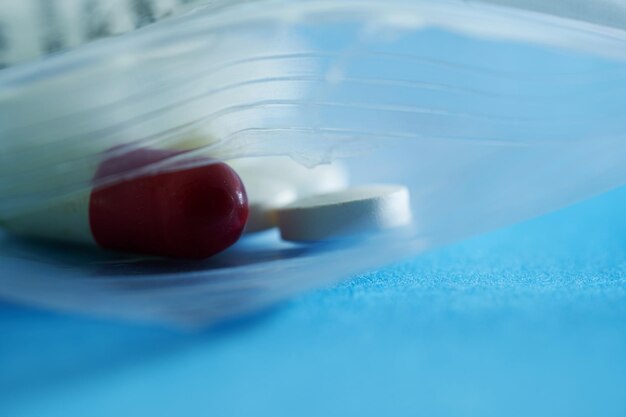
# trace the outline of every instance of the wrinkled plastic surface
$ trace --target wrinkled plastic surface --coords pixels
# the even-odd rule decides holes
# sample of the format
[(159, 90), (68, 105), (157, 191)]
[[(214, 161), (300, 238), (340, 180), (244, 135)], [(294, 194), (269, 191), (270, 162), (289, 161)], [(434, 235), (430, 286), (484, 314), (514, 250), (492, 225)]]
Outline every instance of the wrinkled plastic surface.
[[(365, 239), (305, 246), (281, 242), (275, 232), (245, 238), (230, 250), (203, 263), (185, 263), (130, 257), (76, 248), (46, 246), (1, 236), (0, 268), (13, 273), (0, 274), (0, 295), (42, 305), (135, 319), (201, 324), (256, 310), (304, 290), (329, 283), (439, 245), (535, 216), (626, 183), (622, 111), (626, 104), (623, 21), (619, 17), (624, 8), (607, 1), (597, 3), (596, 13), (585, 14), (589, 21), (566, 19), (537, 11), (581, 18), (574, 0), (552, 10), (532, 2), (511, 2), (527, 11), (476, 2), (414, 2), (394, 1), (307, 1), (245, 2), (215, 9), (209, 7), (115, 39), (106, 39), (32, 65), (15, 66), (0, 72), (0, 219), (45, 208), (46, 204), (85, 189), (198, 161), (197, 154), (226, 160), (250, 156), (287, 155), (307, 166), (339, 160), (349, 167), (353, 183), (386, 182), (407, 184), (412, 191), (414, 227)], [(186, 154), (137, 172), (128, 172), (93, 183), (92, 172), (104, 158), (147, 146), (192, 149)]]

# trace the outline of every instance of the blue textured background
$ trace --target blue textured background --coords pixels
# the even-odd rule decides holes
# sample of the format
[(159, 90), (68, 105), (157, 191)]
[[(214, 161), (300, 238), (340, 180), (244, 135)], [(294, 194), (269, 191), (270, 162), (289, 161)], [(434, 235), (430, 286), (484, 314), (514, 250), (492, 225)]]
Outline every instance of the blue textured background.
[(620, 189), (568, 209), (445, 248), (352, 280), (341, 285), (306, 295), (258, 317), (199, 333), (185, 333), (40, 312), (4, 305), (0, 310), (0, 416), (26, 416), (226, 416), (415, 415), (494, 416), (513, 415), (622, 416), (626, 414), (626, 189)]

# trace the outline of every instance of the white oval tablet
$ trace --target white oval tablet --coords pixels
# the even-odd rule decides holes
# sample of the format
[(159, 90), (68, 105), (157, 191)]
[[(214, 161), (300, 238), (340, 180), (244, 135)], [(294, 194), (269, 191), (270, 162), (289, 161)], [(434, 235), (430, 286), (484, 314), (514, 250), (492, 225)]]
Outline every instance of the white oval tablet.
[(256, 232), (276, 227), (276, 219), (275, 210), (288, 204), (299, 198), (343, 189), (347, 186), (348, 180), (347, 172), (342, 164), (336, 163), (309, 168), (303, 166), (287, 157), (255, 157), (251, 158), (244, 158), (228, 161), (229, 165), (236, 171), (242, 180), (247, 191), (250, 211), (249, 218), (245, 231), (247, 233)]
[(275, 209), (286, 205), (294, 201), (297, 196), (294, 188), (285, 183), (272, 178), (262, 177), (252, 178), (254, 177), (242, 178), (248, 198), (249, 208), (249, 216), (244, 233), (250, 233), (262, 231), (276, 227)]
[(289, 180), (296, 186), (299, 199), (300, 198), (337, 191), (344, 189), (348, 186), (349, 180), (347, 170), (343, 164), (339, 162), (318, 165), (312, 168), (308, 168), (299, 164), (289, 158), (288, 163), (284, 163), (284, 173), (289, 176)]
[(349, 180), (347, 170), (343, 164), (336, 162), (329, 164), (322, 164), (309, 169), (286, 156), (271, 157), (260, 157), (244, 158), (228, 161), (229, 165), (238, 172), (244, 181), (246, 177), (266, 177), (273, 178), (279, 181), (288, 183), (296, 189), (298, 198), (340, 190), (346, 188)]
[(410, 224), (412, 217), (411, 213), (409, 191), (405, 186), (397, 185), (370, 185), (350, 188), (340, 191), (318, 195), (298, 200), (277, 210), (277, 221), (283, 239), (293, 241), (315, 241), (375, 232)]

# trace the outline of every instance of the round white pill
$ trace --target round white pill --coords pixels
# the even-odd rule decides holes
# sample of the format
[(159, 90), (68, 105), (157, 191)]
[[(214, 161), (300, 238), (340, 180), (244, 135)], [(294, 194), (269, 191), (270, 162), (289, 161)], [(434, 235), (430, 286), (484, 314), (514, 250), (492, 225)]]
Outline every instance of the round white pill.
[(314, 241), (365, 234), (402, 226), (410, 224), (412, 216), (411, 212), (409, 191), (405, 186), (397, 185), (369, 185), (350, 188), (343, 190), (300, 199), (288, 205), (277, 210), (277, 219), (282, 238), (291, 241)]

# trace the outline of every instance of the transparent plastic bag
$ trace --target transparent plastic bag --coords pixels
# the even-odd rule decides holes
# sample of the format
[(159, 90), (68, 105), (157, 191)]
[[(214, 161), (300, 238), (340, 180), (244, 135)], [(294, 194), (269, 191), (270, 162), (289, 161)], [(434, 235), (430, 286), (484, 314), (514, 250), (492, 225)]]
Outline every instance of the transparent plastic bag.
[[(0, 295), (39, 305), (125, 318), (200, 325), (258, 310), (307, 289), (317, 287), (447, 243), (535, 216), (623, 184), (626, 179), (622, 113), (626, 100), (624, 7), (609, 1), (594, 2), (594, 13), (579, 14), (576, 2), (562, 1), (552, 9), (537, 2), (503, 1), (521, 9), (479, 2), (443, 1), (282, 1), (240, 2), (208, 6), (119, 37), (101, 40), (36, 62), (0, 70), (0, 223), (25, 214), (36, 216), (58, 202), (100, 186), (156, 172), (193, 166), (201, 155), (225, 161), (247, 157), (284, 156), (310, 167), (335, 161), (347, 165), (353, 184), (388, 182), (406, 184), (411, 190), (414, 224), (408, 228), (364, 238), (307, 245), (282, 242), (275, 231), (249, 236), (225, 252), (204, 262), (185, 262), (133, 257), (72, 247), (43, 245), (2, 235), (0, 243)], [(152, 166), (93, 180), (93, 173), (101, 160), (145, 147), (189, 150)]]

